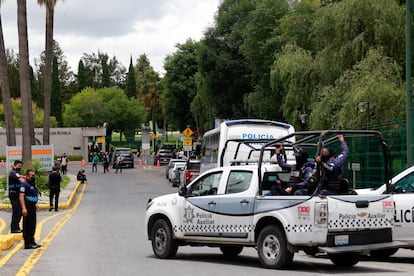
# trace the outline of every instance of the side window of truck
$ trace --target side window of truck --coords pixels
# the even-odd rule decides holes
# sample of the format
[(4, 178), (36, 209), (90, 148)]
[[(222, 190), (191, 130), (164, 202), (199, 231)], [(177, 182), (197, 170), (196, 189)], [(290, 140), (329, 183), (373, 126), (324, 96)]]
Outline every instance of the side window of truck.
[(252, 172), (244, 171), (233, 171), (231, 172), (230, 172), (226, 186), (226, 194), (229, 194), (242, 192), (248, 189), (251, 183), (252, 176)]
[(222, 174), (222, 172), (215, 172), (217, 173), (212, 173), (207, 175), (191, 185), (189, 192), (189, 195), (193, 196), (208, 195), (212, 195), (217, 194), (217, 192), (220, 181)]
[(397, 193), (414, 193), (414, 173), (412, 173), (404, 177), (399, 181), (395, 184), (394, 188), (394, 192)]

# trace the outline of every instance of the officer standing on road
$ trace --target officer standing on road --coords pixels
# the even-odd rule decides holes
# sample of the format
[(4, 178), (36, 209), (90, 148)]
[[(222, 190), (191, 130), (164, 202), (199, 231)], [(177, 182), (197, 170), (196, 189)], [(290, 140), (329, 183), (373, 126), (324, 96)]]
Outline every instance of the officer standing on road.
[(12, 207), (12, 214), (11, 225), (10, 230), (11, 228), (11, 233), (21, 233), (19, 225), (20, 220), (22, 216), (22, 213), (20, 204), (19, 199), (20, 183), (24, 181), (24, 177), (20, 174), (22, 166), (22, 163), (19, 159), (13, 162), (13, 167), (9, 174), (8, 183), (8, 193), (9, 197)]
[(36, 243), (34, 238), (36, 227), (36, 213), (39, 209), (37, 202), (38, 202), (38, 192), (37, 188), (35, 184), (35, 174), (34, 170), (29, 169), (26, 173), (26, 181), (21, 183), (20, 192), (19, 198), (21, 206), (23, 218), (23, 236), (25, 245), (24, 249), (35, 249), (41, 246)]

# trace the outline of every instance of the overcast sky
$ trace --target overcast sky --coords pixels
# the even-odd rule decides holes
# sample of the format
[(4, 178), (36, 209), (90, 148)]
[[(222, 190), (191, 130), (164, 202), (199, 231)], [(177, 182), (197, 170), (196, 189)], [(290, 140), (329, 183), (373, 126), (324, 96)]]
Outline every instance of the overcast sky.
[[(189, 38), (197, 40), (203, 37), (204, 31), (214, 23), (214, 18), (221, 0), (215, 0), (78, 0), (59, 0), (55, 8), (54, 39), (59, 43), (68, 61), (72, 71), (77, 72), (77, 65), (84, 53), (91, 54), (100, 51), (108, 54), (111, 59), (114, 55), (127, 69), (132, 55), (134, 66), (138, 57), (145, 53), (156, 71), (163, 73), (163, 64), (165, 56), (176, 52), (176, 43), (183, 43)], [(35, 0), (27, 0), (27, 4), (30, 64), (34, 65), (33, 58), (38, 58), (45, 46), (45, 8), (39, 6)], [(1, 17), (6, 48), (13, 49), (18, 52), (17, 12), (16, 1), (8, 0), (1, 3)]]

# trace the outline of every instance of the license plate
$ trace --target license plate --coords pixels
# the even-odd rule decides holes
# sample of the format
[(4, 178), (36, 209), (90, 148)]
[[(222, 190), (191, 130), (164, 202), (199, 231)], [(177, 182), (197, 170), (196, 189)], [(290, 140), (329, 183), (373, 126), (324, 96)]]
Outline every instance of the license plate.
[(349, 236), (347, 235), (338, 235), (336, 236), (335, 237), (335, 246), (345, 246), (349, 244)]

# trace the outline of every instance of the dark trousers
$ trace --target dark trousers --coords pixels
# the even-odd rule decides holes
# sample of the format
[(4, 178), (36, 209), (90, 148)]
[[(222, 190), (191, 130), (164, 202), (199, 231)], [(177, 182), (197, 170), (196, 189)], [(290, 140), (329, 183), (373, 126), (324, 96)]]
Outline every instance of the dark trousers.
[(11, 231), (20, 230), (19, 223), (21, 219), (22, 215), (21, 206), (19, 200), (19, 193), (14, 191), (10, 191), (9, 193), (9, 197), (12, 207), (12, 214), (11, 227), (10, 225)]
[(34, 238), (36, 227), (36, 211), (35, 206), (28, 206), (27, 202), (26, 201), (26, 206), (28, 213), (27, 217), (23, 217), (23, 235), (25, 247), (35, 244), (35, 240)]
[(58, 189), (50, 189), (49, 200), (50, 198), (50, 209), (52, 209), (53, 205), (53, 198), (54, 200), (54, 206), (55, 210), (58, 210), (59, 198), (60, 190)]
[(63, 175), (66, 175), (67, 173), (67, 165), (62, 165), (61, 167), (61, 171)]

